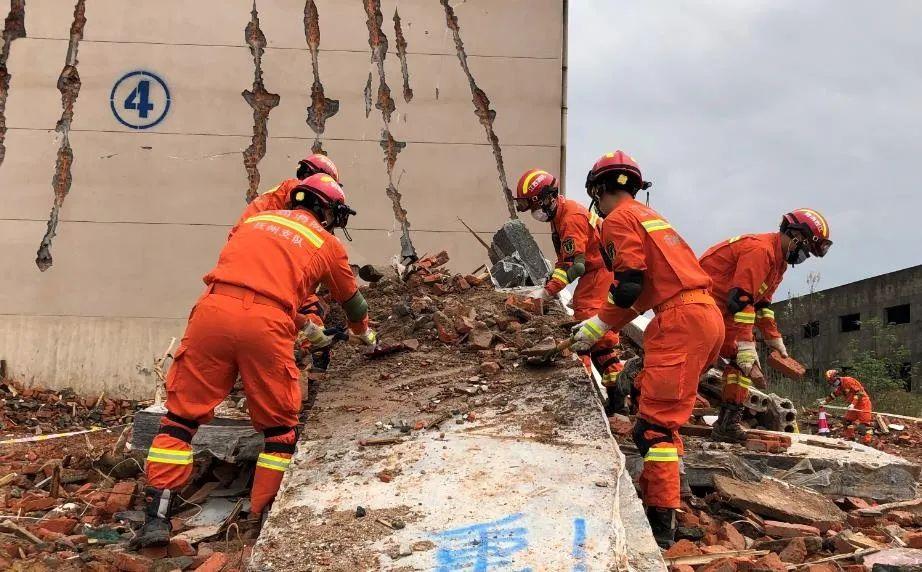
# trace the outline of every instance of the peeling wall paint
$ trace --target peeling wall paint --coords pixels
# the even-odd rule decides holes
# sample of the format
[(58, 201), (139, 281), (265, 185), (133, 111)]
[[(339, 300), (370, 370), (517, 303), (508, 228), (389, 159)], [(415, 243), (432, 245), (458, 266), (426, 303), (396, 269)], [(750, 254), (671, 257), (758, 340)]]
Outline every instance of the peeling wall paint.
[[(401, 257), (404, 263), (415, 261), (418, 257), (410, 236), (410, 222), (406, 210), (402, 205), (402, 197), (393, 175), (398, 153), (406, 147), (406, 143), (395, 140), (390, 131), (391, 116), (397, 107), (391, 95), (391, 91), (386, 81), (384, 64), (388, 48), (388, 39), (382, 28), (383, 20), (380, 0), (364, 0), (367, 18), (366, 22), (369, 33), (369, 45), (371, 49), (371, 61), (377, 68), (379, 83), (375, 107), (381, 111), (384, 125), (380, 143), (385, 155), (385, 163), (387, 168), (388, 184), (385, 191), (391, 201), (395, 218), (401, 229)], [(370, 111), (371, 85), (371, 75), (366, 86), (366, 117)]]
[(268, 136), (268, 117), (271, 110), (280, 104), (280, 96), (266, 90), (263, 82), (262, 59), (267, 43), (266, 38), (260, 27), (255, 0), (251, 12), (251, 19), (245, 29), (245, 40), (249, 47), (254, 60), (254, 81), (251, 89), (242, 92), (243, 97), (253, 110), (253, 132), (251, 144), (243, 153), (244, 163), (248, 176), (249, 186), (245, 196), (248, 203), (253, 200), (259, 195), (260, 175), (258, 168), (259, 161), (266, 155)]
[(414, 95), (409, 83), (409, 76), (407, 56), (407, 50), (408, 44), (403, 33), (400, 16), (396, 8), (393, 19), (395, 28), (395, 38), (398, 57), (401, 64), (401, 70), (403, 78), (403, 94), (404, 100), (408, 103), (412, 101)]
[(470, 85), (475, 112), (484, 128), (493, 152), (502, 191), (505, 197), (510, 215), (512, 219), (518, 218), (514, 203), (513, 196), (508, 184), (500, 142), (493, 125), (497, 113), (490, 108), (490, 101), (487, 95), (477, 84), (469, 67), (467, 56), (461, 36), (458, 18), (448, 0), (440, 0), (445, 12), (447, 26), (453, 37), (458, 59)]
[(307, 110), (307, 124), (315, 134), (315, 139), (312, 149), (314, 153), (323, 153), (320, 137), (324, 132), (326, 120), (335, 115), (339, 111), (340, 101), (326, 98), (324, 86), (320, 79), (318, 57), (320, 42), (320, 21), (318, 9), (314, 0), (306, 0), (304, 11), (304, 26), (306, 39), (311, 56), (313, 79), (311, 90), (311, 104)]
[(77, 58), (79, 46), (87, 20), (85, 14), (85, 0), (77, 0), (74, 10), (65, 65), (58, 78), (57, 87), (61, 94), (62, 106), (62, 114), (56, 125), (55, 130), (61, 138), (57, 155), (54, 175), (52, 181), (54, 200), (47, 224), (47, 229), (38, 249), (35, 262), (42, 273), (52, 266), (53, 260), (51, 249), (53, 239), (56, 235), (60, 209), (72, 186), (72, 169), (74, 154), (69, 141), (70, 129), (74, 114), (74, 108), (81, 86), (81, 82), (77, 68), (78, 62)]
[(25, 26), (25, 0), (11, 0), (10, 10), (4, 22), (4, 27), (0, 39), (0, 167), (4, 163), (6, 149), (4, 143), (7, 130), (6, 125), (6, 105), (10, 87), (11, 79), (7, 66), (12, 44), (14, 40), (25, 37), (26, 33)]

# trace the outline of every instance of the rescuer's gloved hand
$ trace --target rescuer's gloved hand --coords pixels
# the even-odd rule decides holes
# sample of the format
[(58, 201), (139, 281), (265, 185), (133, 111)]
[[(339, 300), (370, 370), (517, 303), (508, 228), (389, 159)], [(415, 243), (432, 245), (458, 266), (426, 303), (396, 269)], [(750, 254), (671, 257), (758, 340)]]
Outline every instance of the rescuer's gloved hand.
[(778, 338), (771, 338), (766, 340), (766, 344), (771, 348), (779, 352), (780, 355), (785, 358), (789, 357), (783, 339), (784, 338)]
[(311, 345), (311, 350), (318, 350), (332, 345), (337, 337), (334, 327), (331, 331), (325, 330), (313, 322), (308, 321), (302, 329)]
[(377, 341), (377, 335), (375, 331), (371, 328), (367, 328), (363, 333), (356, 335), (361, 341), (367, 345), (372, 346), (376, 345)]
[(735, 360), (736, 364), (745, 376), (749, 376), (753, 367), (759, 362), (754, 342), (748, 341), (739, 341), (737, 344), (737, 352)]
[(528, 294), (528, 298), (540, 299), (544, 300), (548, 299), (552, 297), (550, 293), (544, 288), (542, 288), (532, 292)]
[(576, 351), (585, 351), (601, 338), (607, 331), (611, 329), (610, 325), (603, 321), (596, 315), (574, 326), (571, 331), (571, 337), (573, 340), (572, 348)]

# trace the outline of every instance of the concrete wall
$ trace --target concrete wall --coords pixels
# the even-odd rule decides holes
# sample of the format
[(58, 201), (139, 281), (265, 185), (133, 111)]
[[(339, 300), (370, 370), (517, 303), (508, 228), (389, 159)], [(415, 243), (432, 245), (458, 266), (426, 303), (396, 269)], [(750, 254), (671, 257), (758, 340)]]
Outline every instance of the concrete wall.
[[(0, 17), (6, 17), (0, 61), (9, 74), (0, 85), (0, 311), (0, 354), (14, 377), (33, 383), (142, 397), (150, 395), (151, 379), (143, 371), (174, 335), (180, 335), (190, 307), (201, 288), (200, 278), (213, 264), (230, 226), (244, 207), (246, 194), (266, 190), (293, 174), (297, 160), (317, 146), (337, 162), (351, 203), (360, 214), (352, 220), (354, 242), (348, 245), (354, 263), (386, 261), (400, 252), (401, 224), (386, 190), (390, 183), (400, 192), (413, 243), (419, 254), (447, 248), (457, 271), (467, 272), (484, 262), (485, 254), (455, 218), (460, 216), (487, 238), (510, 215), (503, 189), (531, 166), (561, 170), (564, 0), (471, 0), (453, 5), (458, 27), (450, 25), (451, 4), (437, 0), (199, 0), (0, 0)], [(134, 69), (153, 72), (167, 84), (171, 96), (169, 113), (155, 127), (139, 130), (121, 124), (114, 113), (141, 122), (124, 107), (124, 83), (110, 103), (113, 85)], [(310, 105), (320, 110), (325, 98), (338, 101), (338, 110), (324, 121), (307, 121)], [(381, 142), (391, 139), (407, 145), (388, 158)], [(394, 18), (397, 6), (406, 50), (399, 50)], [(254, 107), (240, 94), (252, 90)], [(165, 101), (152, 98), (156, 115)], [(405, 51), (405, 76), (397, 51)]]
[[(886, 308), (904, 304), (910, 304), (910, 323), (893, 326), (898, 342), (910, 350), (912, 363), (918, 366), (922, 358), (922, 265), (920, 265), (822, 291), (813, 296), (803, 296), (775, 304), (773, 308), (789, 349), (797, 358), (808, 361), (815, 355), (815, 369), (822, 371), (832, 366), (837, 361), (848, 365), (848, 346), (853, 340), (863, 348), (872, 348), (874, 343), (873, 331), (868, 322), (875, 318), (882, 324), (887, 324)], [(841, 332), (840, 316), (860, 313), (860, 320), (865, 324), (857, 331)], [(804, 338), (803, 325), (813, 321), (819, 322), (819, 335), (811, 339)], [(912, 389), (922, 392), (922, 383), (917, 372)]]

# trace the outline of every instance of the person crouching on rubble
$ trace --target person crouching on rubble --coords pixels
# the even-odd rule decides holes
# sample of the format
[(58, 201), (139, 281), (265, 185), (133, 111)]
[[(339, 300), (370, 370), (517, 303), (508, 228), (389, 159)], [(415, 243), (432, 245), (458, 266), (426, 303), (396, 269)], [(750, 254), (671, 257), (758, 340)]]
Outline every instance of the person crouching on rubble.
[(637, 316), (651, 309), (656, 313), (644, 333), (644, 365), (635, 382), (639, 387), (638, 413), (633, 430), (633, 439), (644, 458), (640, 487), (654, 538), (661, 547), (673, 545), (676, 525), (675, 512), (680, 506), (680, 456), (684, 450), (678, 430), (691, 416), (696, 398), (699, 378), (717, 357), (723, 341), (724, 329), (721, 314), (710, 294), (711, 279), (699, 264), (694, 252), (670, 224), (657, 212), (635, 199), (638, 192), (649, 187), (635, 161), (621, 150), (600, 157), (588, 174), (586, 186), (594, 205), (602, 216), (601, 239), (606, 263), (613, 276), (610, 292), (599, 313), (575, 326), (573, 337), (575, 344), (593, 344), (609, 330), (619, 330)]
[[(333, 178), (337, 184), (342, 185), (338, 170), (334, 162), (326, 155), (314, 153), (300, 160), (296, 169), (295, 178), (287, 179), (250, 202), (228, 235), (228, 239), (251, 217), (265, 211), (280, 210), (288, 210), (292, 209), (290, 201), (291, 191), (303, 180), (315, 174), (325, 174)], [(332, 346), (321, 348), (311, 348), (310, 341), (305, 341), (301, 346), (295, 349), (297, 356), (302, 360), (310, 353), (313, 372), (326, 372), (330, 363)], [(312, 295), (305, 300), (298, 312), (320, 328), (324, 328), (328, 307), (318, 296)]]
[(825, 372), (825, 378), (832, 390), (829, 396), (817, 401), (817, 405), (825, 405), (833, 401), (838, 397), (843, 397), (848, 404), (848, 408), (844, 416), (846, 427), (843, 433), (843, 438), (854, 440), (860, 435), (862, 444), (870, 445), (873, 437), (872, 425), (873, 421), (872, 415), (873, 407), (869, 396), (863, 386), (856, 378), (844, 376), (837, 370), (832, 369)]
[(700, 259), (701, 266), (713, 280), (712, 293), (723, 314), (726, 334), (720, 356), (724, 359), (722, 401), (717, 419), (712, 430), (712, 439), (728, 442), (744, 442), (747, 434), (740, 422), (744, 405), (748, 399), (752, 371), (759, 363), (753, 331), (757, 327), (769, 348), (778, 351), (782, 357), (788, 357), (782, 335), (776, 323), (774, 313), (769, 307), (789, 265), (802, 263), (811, 256), (823, 257), (832, 245), (827, 220), (813, 209), (797, 209), (784, 215), (778, 232), (737, 236), (712, 246)]
[[(602, 258), (598, 229), (601, 219), (577, 201), (560, 196), (557, 178), (546, 171), (538, 169), (530, 169), (521, 176), (516, 187), (516, 209), (520, 212), (529, 212), (538, 221), (551, 223), (552, 239), (557, 256), (555, 267), (542, 289), (536, 291), (533, 297), (548, 299), (555, 297), (571, 283), (578, 280), (571, 303), (575, 319), (581, 321), (595, 315), (606, 298), (611, 280)], [(617, 377), (622, 368), (617, 349), (620, 340), (617, 330), (610, 330), (581, 355), (587, 354), (601, 377), (608, 394), (607, 414), (625, 413), (625, 395), (618, 390)]]
[(142, 547), (167, 545), (171, 530), (170, 519), (178, 491), (188, 482), (193, 470), (192, 440), (199, 426), (212, 420), (215, 408), (230, 393), (239, 372), (246, 395), (249, 413), (254, 428), (264, 434), (265, 448), (258, 458), (252, 485), (250, 520), (258, 523), (274, 498), (296, 446), (301, 390), (292, 350), (298, 326), (304, 326), (316, 348), (332, 344), (332, 336), (297, 313), (321, 282), (345, 311), (352, 333), (370, 346), (376, 342), (376, 334), (368, 325), (367, 303), (357, 287), (344, 247), (332, 233), (335, 228), (343, 228), (354, 211), (346, 205), (344, 192), (332, 177), (318, 173), (299, 182), (290, 192), (291, 210), (268, 210), (247, 218), (222, 249), (216, 267), (203, 278), (208, 287), (192, 309), (187, 327), (167, 377), (167, 412), (150, 448), (146, 465), (147, 486), (144, 496), (146, 521), (133, 545)]

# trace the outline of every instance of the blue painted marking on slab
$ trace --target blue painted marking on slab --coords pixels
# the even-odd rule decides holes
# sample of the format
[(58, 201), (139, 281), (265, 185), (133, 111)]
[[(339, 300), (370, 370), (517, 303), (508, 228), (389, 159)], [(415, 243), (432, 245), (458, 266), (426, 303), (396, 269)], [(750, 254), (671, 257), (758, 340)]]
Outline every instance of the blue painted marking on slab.
[(132, 129), (142, 130), (152, 128), (164, 120), (170, 110), (171, 102), (171, 95), (165, 82), (157, 75), (149, 71), (137, 70), (128, 73), (121, 77), (114, 85), (110, 94), (110, 107), (116, 119), (123, 125)]
[(586, 523), (585, 519), (580, 517), (573, 520), (574, 532), (572, 555), (575, 562), (573, 568), (573, 572), (588, 572), (587, 561), (587, 555), (585, 547), (587, 534), (586, 529)]
[[(436, 556), (438, 566), (436, 572), (451, 572), (463, 570), (474, 572), (486, 572), (506, 569), (513, 564), (515, 554), (528, 547), (527, 528), (513, 524), (523, 518), (523, 514), (519, 513), (497, 520), (442, 532), (435, 535), (438, 545)], [(531, 567), (522, 568), (517, 572), (531, 572)]]

